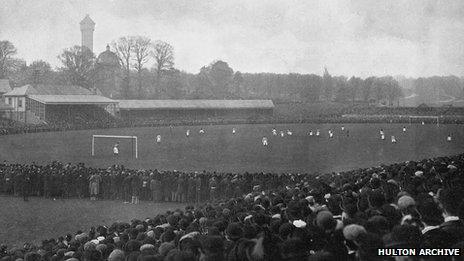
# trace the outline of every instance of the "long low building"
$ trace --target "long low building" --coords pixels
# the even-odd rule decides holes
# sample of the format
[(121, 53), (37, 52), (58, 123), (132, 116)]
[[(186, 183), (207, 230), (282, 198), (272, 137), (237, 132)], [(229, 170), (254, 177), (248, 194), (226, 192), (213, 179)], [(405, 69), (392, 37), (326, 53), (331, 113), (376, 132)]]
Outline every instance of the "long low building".
[(12, 108), (7, 117), (13, 120), (36, 124), (45, 122), (46, 123), (54, 121), (58, 118), (69, 118), (78, 113), (84, 112), (88, 114), (106, 111), (114, 115), (118, 102), (95, 93), (79, 86), (61, 85), (44, 85), (27, 85), (15, 88), (3, 95), (5, 103)]
[(119, 108), (125, 110), (136, 110), (157, 109), (162, 110), (183, 109), (187, 110), (206, 109), (273, 109), (275, 104), (270, 100), (118, 100), (119, 104)]
[(120, 117), (127, 120), (139, 119), (146, 120), (203, 120), (212, 118), (229, 119), (256, 119), (273, 115), (274, 105), (271, 100), (115, 100), (99, 95), (98, 90), (92, 91), (79, 86), (57, 85), (25, 85), (6, 92), (3, 96), (5, 104), (8, 108), (8, 118), (29, 123), (55, 123), (61, 121), (75, 121), (86, 122), (87, 118), (104, 118), (106, 113), (110, 117)]
[(131, 119), (129, 118), (139, 117), (155, 119), (177, 118), (184, 119), (182, 118), (201, 119), (215, 117), (238, 118), (252, 118), (262, 116), (271, 116), (275, 107), (272, 100), (119, 100), (119, 114), (122, 118)]

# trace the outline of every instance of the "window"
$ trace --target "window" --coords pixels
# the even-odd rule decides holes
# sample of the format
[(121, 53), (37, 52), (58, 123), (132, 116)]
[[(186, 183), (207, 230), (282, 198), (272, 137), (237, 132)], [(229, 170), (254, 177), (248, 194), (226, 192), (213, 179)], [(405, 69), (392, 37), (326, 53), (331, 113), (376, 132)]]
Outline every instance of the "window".
[(12, 102), (12, 98), (10, 96), (8, 99), (8, 104), (10, 104), (11, 106)]
[(21, 108), (22, 108), (23, 104), (23, 100), (20, 98), (18, 98), (18, 107)]

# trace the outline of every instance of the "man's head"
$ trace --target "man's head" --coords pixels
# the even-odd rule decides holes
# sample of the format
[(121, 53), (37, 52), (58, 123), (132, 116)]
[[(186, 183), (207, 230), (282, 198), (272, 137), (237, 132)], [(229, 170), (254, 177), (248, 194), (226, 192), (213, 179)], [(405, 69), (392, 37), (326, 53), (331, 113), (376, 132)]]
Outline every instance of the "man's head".
[(450, 216), (457, 216), (458, 214), (458, 207), (462, 199), (461, 192), (455, 189), (443, 189), (438, 192), (438, 200), (442, 209), (444, 214)]
[(441, 224), (443, 221), (442, 211), (440, 209), (437, 203), (435, 203), (432, 199), (428, 199), (418, 204), (418, 210), (421, 216), (421, 221), (427, 225), (434, 226)]

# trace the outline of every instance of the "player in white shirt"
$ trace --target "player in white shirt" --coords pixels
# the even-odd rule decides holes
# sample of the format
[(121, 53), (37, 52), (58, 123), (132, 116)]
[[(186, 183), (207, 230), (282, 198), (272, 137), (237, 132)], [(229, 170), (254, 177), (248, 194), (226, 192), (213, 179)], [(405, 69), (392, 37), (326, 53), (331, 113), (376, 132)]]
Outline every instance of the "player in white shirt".
[(383, 134), (379, 135), (381, 136), (381, 140), (385, 140), (385, 135)]
[(118, 142), (114, 145), (113, 150), (113, 154), (114, 156), (118, 156), (119, 154), (119, 142)]
[(425, 122), (423, 121), (422, 120), (421, 125), (425, 125)]
[(329, 130), (329, 138), (333, 138), (333, 134), (332, 130)]
[(452, 140), (451, 134), (448, 135), (446, 140), (449, 142), (453, 141)]
[(284, 137), (285, 133), (284, 135), (284, 131), (280, 131), (280, 136), (283, 137)]
[(272, 135), (275, 136), (277, 136), (277, 130), (275, 129), (272, 130)]
[(263, 146), (268, 146), (268, 141), (266, 137), (264, 137), (263, 136), (262, 141)]
[(309, 136), (313, 136), (313, 131), (311, 129), (309, 132)]
[(236, 129), (234, 127), (232, 130), (232, 134), (235, 134), (236, 133)]
[(287, 131), (287, 135), (291, 136), (292, 135), (292, 131), (288, 130)]
[(205, 132), (203, 128), (202, 127), (199, 131), (199, 134), (204, 134)]
[(406, 128), (407, 127), (403, 126), (403, 132), (406, 132)]
[(345, 129), (345, 127), (343, 126), (341, 126), (341, 130), (344, 131)]
[(159, 143), (161, 142), (161, 135), (158, 134), (156, 137), (156, 142)]
[(319, 136), (320, 134), (320, 130), (318, 128), (316, 131), (316, 136)]
[(186, 137), (189, 137), (190, 133), (190, 132), (189, 128), (186, 132)]
[(391, 136), (391, 141), (392, 143), (396, 143), (396, 139), (395, 136)]
[(384, 133), (383, 129), (380, 129), (380, 135), (384, 135)]

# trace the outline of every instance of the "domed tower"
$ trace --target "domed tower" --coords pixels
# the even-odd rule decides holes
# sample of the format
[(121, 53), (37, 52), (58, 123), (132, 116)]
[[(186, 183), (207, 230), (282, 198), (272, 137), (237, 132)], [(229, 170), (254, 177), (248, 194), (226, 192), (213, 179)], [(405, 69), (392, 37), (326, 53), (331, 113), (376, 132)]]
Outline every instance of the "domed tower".
[(97, 74), (98, 78), (96, 86), (101, 92), (105, 96), (111, 98), (116, 98), (120, 96), (121, 76), (121, 70), (120, 66), (119, 59), (115, 53), (110, 50), (110, 46), (106, 45), (106, 50), (98, 55), (96, 64)]

